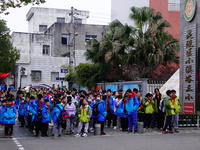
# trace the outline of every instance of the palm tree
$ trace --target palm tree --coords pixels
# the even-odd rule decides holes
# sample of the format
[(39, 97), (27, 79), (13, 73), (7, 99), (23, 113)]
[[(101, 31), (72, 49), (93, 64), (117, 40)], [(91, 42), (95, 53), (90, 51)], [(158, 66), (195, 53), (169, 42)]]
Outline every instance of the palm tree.
[[(104, 68), (106, 71), (109, 67), (110, 72), (108, 76), (114, 78), (110, 80), (113, 80), (115, 77), (117, 81), (118, 77), (122, 78), (121, 77), (120, 73), (116, 74), (112, 72), (119, 72), (120, 68), (119, 66), (121, 66), (125, 64), (124, 59), (127, 53), (125, 52), (127, 47), (133, 40), (131, 36), (130, 37), (132, 30), (128, 25), (123, 25), (120, 21), (116, 20), (109, 25), (109, 29), (105, 35), (100, 42), (94, 39), (90, 41), (89, 42), (90, 49), (86, 51), (85, 55), (87, 59), (92, 61), (93, 63), (97, 63), (101, 64)], [(113, 75), (118, 75), (114, 77), (113, 76)]]
[(176, 57), (176, 53), (178, 49), (177, 45), (178, 41), (176, 40), (164, 30), (165, 28), (170, 27), (169, 23), (165, 20), (163, 18), (162, 14), (158, 12), (155, 12), (155, 10), (151, 8), (145, 7), (140, 8), (132, 7), (130, 17), (134, 22), (136, 26), (137, 27), (133, 27), (133, 32), (132, 32), (134, 40), (134, 45), (133, 43), (132, 48), (129, 52), (127, 63), (131, 65), (132, 64), (137, 64), (139, 70), (142, 77), (145, 77), (148, 72), (157, 66), (164, 61), (174, 62), (178, 62), (178, 58)]
[[(126, 25), (128, 24), (123, 25), (120, 21), (116, 20), (110, 23), (109, 28), (102, 40), (98, 41), (94, 39), (88, 42), (88, 44), (90, 47), (85, 54), (87, 59), (94, 63), (99, 64), (102, 68), (102, 72), (111, 80), (125, 79), (122, 72), (127, 72), (126, 76), (128, 79), (132, 79), (136, 77), (146, 77), (149, 72), (160, 64), (164, 62), (178, 62), (178, 58), (175, 54), (178, 49), (178, 41), (171, 36), (164, 29), (170, 26), (168, 22), (164, 20), (162, 15), (158, 12), (151, 8), (146, 7), (140, 8), (132, 7), (130, 17), (134, 22), (135, 26), (133, 27)], [(117, 74), (122, 73), (121, 76)], [(108, 69), (110, 71), (104, 71)]]

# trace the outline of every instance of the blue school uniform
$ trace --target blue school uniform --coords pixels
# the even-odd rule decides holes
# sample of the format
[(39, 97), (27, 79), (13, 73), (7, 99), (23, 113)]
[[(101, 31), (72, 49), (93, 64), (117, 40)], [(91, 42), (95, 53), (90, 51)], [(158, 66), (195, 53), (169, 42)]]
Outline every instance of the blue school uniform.
[(42, 123), (50, 123), (51, 121), (51, 115), (50, 110), (50, 106), (44, 105), (42, 109), (42, 117), (43, 115), (42, 119)]
[(4, 110), (3, 115), (3, 124), (15, 124), (16, 114), (16, 109), (14, 105), (7, 105)]

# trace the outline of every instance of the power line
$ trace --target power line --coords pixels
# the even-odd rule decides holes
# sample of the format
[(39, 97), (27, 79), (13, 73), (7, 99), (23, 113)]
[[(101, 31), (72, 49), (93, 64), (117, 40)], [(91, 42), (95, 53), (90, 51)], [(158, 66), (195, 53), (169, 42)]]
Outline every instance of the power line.
[(90, 12), (90, 13), (102, 15), (112, 15), (110, 14), (106, 14), (93, 12)]
[(107, 19), (112, 19), (110, 18), (106, 18), (93, 16), (88, 17), (90, 18), (94, 18)]
[(97, 22), (110, 23), (110, 21), (106, 22), (107, 21), (101, 21), (88, 19), (88, 21), (93, 21)]

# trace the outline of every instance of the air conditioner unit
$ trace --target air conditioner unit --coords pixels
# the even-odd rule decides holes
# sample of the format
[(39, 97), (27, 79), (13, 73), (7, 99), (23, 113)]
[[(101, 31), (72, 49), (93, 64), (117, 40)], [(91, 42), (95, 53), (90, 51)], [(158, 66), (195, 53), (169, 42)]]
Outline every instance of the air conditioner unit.
[(26, 70), (22, 72), (22, 75), (27, 76), (28, 75), (27, 70)]

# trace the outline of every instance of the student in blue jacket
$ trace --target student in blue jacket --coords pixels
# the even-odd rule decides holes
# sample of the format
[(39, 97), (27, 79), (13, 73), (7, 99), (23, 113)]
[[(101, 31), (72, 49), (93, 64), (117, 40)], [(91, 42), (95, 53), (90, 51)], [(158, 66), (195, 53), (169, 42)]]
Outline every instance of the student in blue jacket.
[(27, 96), (25, 102), (26, 100), (25, 109), (25, 114), (26, 126), (29, 130), (30, 132), (31, 130), (31, 119), (30, 106), (31, 101), (30, 100), (30, 96), (29, 95)]
[(61, 116), (63, 111), (64, 111), (64, 107), (60, 104), (60, 101), (57, 101), (55, 106), (52, 112), (52, 116), (53, 126), (52, 135), (51, 135), (53, 138), (56, 132), (57, 129), (58, 131), (58, 137), (61, 137), (62, 133), (62, 125), (63, 124), (59, 123), (59, 116)]
[(21, 124), (20, 127), (24, 127), (25, 123), (25, 118), (26, 106), (25, 108), (26, 104), (25, 101), (25, 97), (22, 97), (21, 101), (19, 102), (18, 111), (18, 116), (19, 114), (18, 119)]
[(129, 88), (126, 92), (127, 97), (128, 96), (126, 100), (126, 107), (128, 118), (128, 122), (129, 132), (133, 132), (133, 127), (134, 129), (134, 133), (138, 132), (137, 131), (137, 116), (139, 104), (139, 100), (138, 99), (137, 94), (130, 89)]
[(42, 122), (42, 136), (44, 137), (48, 137), (48, 133), (47, 135), (49, 123), (51, 122), (51, 114), (50, 110), (51, 112), (50, 107), (50, 101), (47, 99), (44, 100), (45, 103), (42, 109), (42, 117), (43, 115)]
[(105, 102), (103, 100), (102, 101), (100, 97), (97, 97), (96, 100), (97, 103), (99, 103), (98, 106), (98, 113), (99, 111), (97, 118), (97, 122), (101, 124), (101, 135), (106, 135), (104, 131), (104, 125), (107, 114), (105, 107)]
[(6, 100), (4, 100), (1, 102), (0, 109), (0, 124), (3, 124), (3, 116), (4, 110), (6, 106)]
[(12, 138), (13, 130), (13, 125), (15, 124), (16, 114), (16, 109), (15, 107), (12, 99), (8, 99), (7, 102), (7, 104), (4, 110), (3, 117), (3, 124), (5, 124), (5, 137), (8, 138)]
[(128, 117), (127, 113), (126, 104), (127, 102), (126, 101), (127, 97), (124, 97), (117, 108), (116, 112), (116, 116), (117, 114), (120, 118), (121, 127), (123, 132), (128, 131)]
[(113, 128), (116, 129), (117, 123), (117, 116), (115, 114), (114, 109), (117, 103), (116, 104), (115, 98), (116, 97), (112, 96), (112, 92), (111, 89), (108, 89), (106, 93), (105, 99), (106, 101), (106, 109), (107, 115), (106, 120), (108, 120), (108, 128), (112, 127), (111, 126), (111, 120), (112, 122)]
[(27, 123), (29, 131), (33, 134), (34, 126), (32, 119), (33, 113), (31, 111), (32, 105), (35, 101), (35, 100), (34, 96), (29, 96), (31, 97), (27, 96), (26, 99), (26, 104), (25, 109), (26, 107), (25, 114)]
[(40, 93), (38, 96), (38, 100), (32, 101), (31, 105), (30, 110), (32, 114), (32, 120), (35, 127), (36, 136), (38, 137), (39, 135), (40, 130), (41, 132), (42, 118), (42, 110), (44, 103), (44, 99), (42, 95)]

